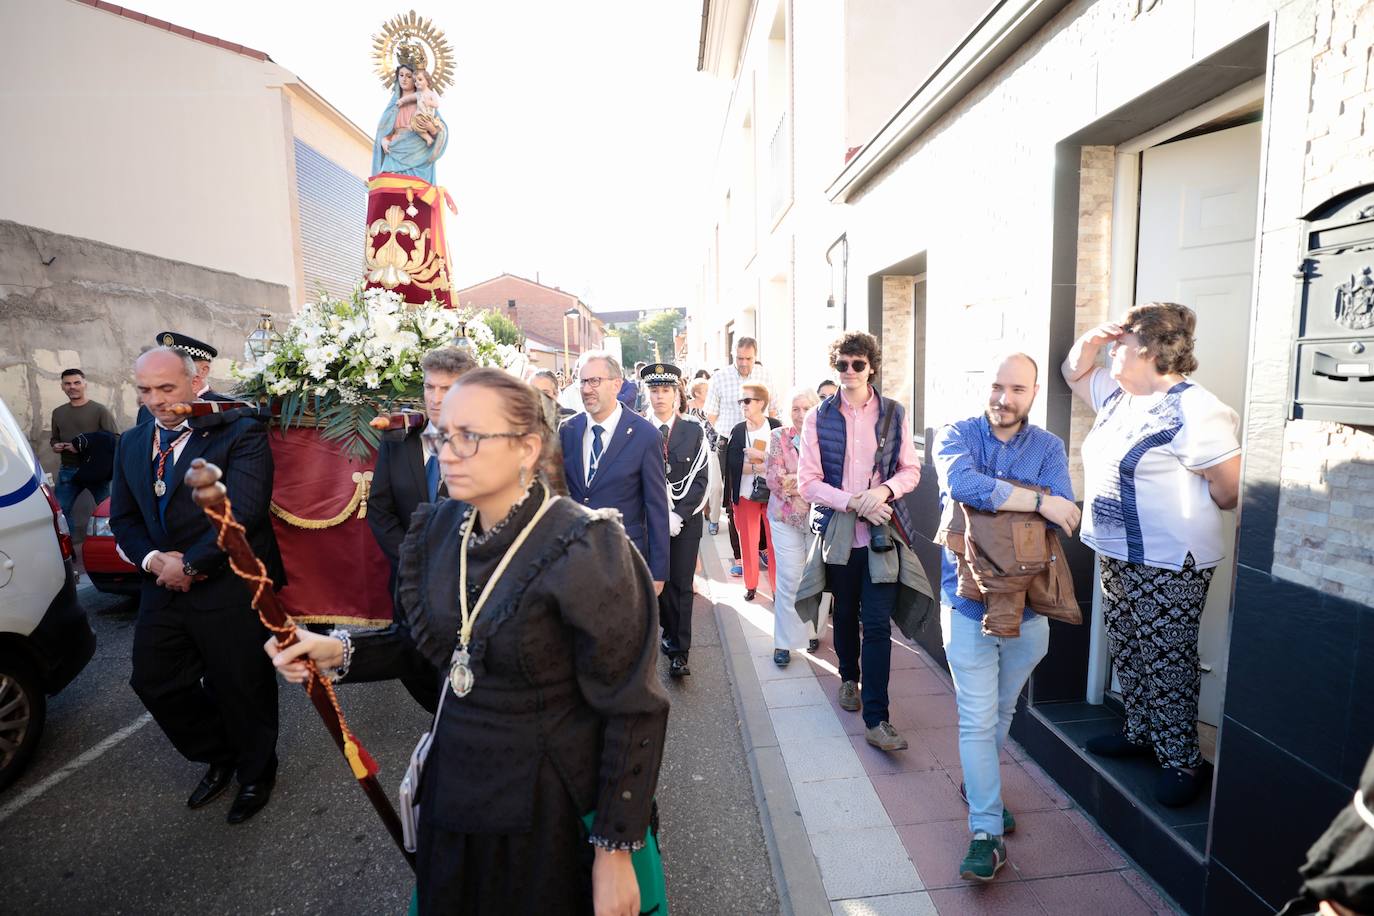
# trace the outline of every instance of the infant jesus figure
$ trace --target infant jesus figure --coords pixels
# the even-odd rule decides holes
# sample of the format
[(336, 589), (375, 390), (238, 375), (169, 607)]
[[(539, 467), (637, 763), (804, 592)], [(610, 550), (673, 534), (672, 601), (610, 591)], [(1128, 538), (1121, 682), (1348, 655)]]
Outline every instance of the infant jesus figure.
[(428, 146), (432, 146), (440, 129), (440, 123), (436, 117), (441, 100), (439, 94), (432, 89), (433, 79), (427, 70), (420, 69), (415, 74), (416, 88), (415, 96), (416, 102), (416, 113), (410, 123), (410, 129), (421, 136)]

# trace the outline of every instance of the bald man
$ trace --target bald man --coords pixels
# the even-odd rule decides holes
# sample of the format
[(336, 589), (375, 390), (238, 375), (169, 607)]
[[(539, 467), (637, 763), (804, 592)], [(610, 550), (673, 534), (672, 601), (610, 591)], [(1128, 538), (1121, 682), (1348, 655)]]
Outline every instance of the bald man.
[[(1000, 638), (982, 633), (984, 603), (958, 595), (957, 559), (947, 546), (942, 553), (941, 620), (943, 643), (955, 686), (959, 723), (959, 747), (972, 840), (959, 872), (967, 880), (990, 881), (1006, 861), (1003, 835), (1015, 829), (1015, 818), (1005, 809), (1001, 795), (999, 753), (1007, 737), (1018, 697), (1034, 668), (1048, 651), (1049, 620), (1025, 608), (1019, 638)], [(989, 386), (984, 413), (943, 427), (937, 434), (934, 459), (939, 478), (943, 530), (959, 503), (984, 511), (1038, 512), (1069, 536), (1077, 525), (1081, 513), (1075, 504), (1064, 443), (1055, 435), (1029, 423), (1028, 416), (1039, 389), (1037, 364), (1029, 355), (1017, 352), (997, 360), (988, 372)]]
[(268, 803), (275, 779), (278, 716), (276, 675), (260, 649), (268, 634), (251, 605), (251, 592), (231, 570), (206, 514), (195, 505), (183, 479), (193, 459), (201, 457), (221, 468), (236, 519), (244, 526), (249, 542), (278, 587), (285, 579), (268, 512), (274, 469), (264, 424), (246, 417), (206, 428), (193, 428), (172, 409), (197, 397), (197, 370), (190, 355), (163, 345), (144, 353), (135, 364), (135, 384), (150, 418), (122, 436), (116, 452), (109, 523), (122, 552), (144, 572), (133, 642), (131, 685), (179, 753), (209, 768), (186, 802), (190, 808), (202, 808), (227, 789), (236, 775), (240, 786), (226, 819), (235, 824), (246, 820)]

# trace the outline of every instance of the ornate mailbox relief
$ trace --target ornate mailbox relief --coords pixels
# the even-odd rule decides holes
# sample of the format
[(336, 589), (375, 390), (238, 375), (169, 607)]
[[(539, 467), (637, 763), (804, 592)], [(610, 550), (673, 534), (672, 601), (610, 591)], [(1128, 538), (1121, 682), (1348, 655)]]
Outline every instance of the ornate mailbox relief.
[(1332, 198), (1305, 216), (1307, 249), (1298, 273), (1300, 305), (1294, 362), (1297, 371), (1291, 415), (1296, 418), (1327, 420), (1362, 426), (1374, 425), (1374, 185), (1365, 185)]

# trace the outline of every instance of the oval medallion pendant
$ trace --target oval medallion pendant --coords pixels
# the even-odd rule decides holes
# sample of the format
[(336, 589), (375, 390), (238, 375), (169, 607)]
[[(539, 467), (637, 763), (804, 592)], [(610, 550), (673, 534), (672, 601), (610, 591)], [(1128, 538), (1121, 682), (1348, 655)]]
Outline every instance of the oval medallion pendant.
[(153, 488), (156, 497), (161, 498), (167, 491), (167, 487), (163, 479), (158, 478), (155, 482)]
[(460, 649), (455, 654), (449, 677), (451, 688), (458, 698), (464, 697), (470, 693), (475, 683), (475, 676), (468, 664), (470, 657), (468, 652), (464, 649)]

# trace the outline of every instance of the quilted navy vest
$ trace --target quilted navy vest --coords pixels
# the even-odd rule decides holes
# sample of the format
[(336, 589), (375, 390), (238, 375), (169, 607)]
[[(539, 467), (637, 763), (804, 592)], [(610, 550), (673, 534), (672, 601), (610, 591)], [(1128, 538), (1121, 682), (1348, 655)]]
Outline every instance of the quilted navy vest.
[[(816, 428), (824, 482), (837, 489), (842, 487), (847, 435), (846, 419), (840, 407), (841, 394), (838, 392), (820, 403), (816, 410)], [(886, 441), (883, 445), (879, 467), (887, 469), (883, 478), (891, 477), (897, 469), (900, 453), (901, 436), (905, 434), (904, 408), (894, 400), (880, 396), (880, 409), (873, 433), (876, 443), (884, 421), (890, 411), (895, 411), (888, 426)], [(820, 504), (813, 504), (810, 522), (812, 533), (824, 533), (835, 510)]]

